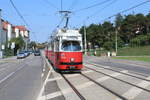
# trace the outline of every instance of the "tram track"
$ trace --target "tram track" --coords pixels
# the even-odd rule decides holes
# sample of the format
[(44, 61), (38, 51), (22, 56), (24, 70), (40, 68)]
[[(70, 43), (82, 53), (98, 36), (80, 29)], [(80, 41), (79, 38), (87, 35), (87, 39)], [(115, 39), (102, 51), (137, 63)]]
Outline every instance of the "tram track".
[(128, 99), (124, 97), (112, 90), (101, 84), (91, 78), (86, 75), (82, 73), (81, 74), (81, 75), (93, 82), (99, 86), (113, 94), (123, 100), (127, 100)]
[(119, 71), (115, 70), (111, 68), (107, 68), (102, 66), (99, 66), (94, 64), (88, 63), (89, 64), (94, 65), (94, 66), (102, 68), (108, 70), (119, 73), (123, 74), (127, 76), (133, 77), (139, 79), (150, 82), (150, 80), (148, 79), (147, 79), (140, 77), (130, 74)]
[(76, 88), (65, 76), (66, 75), (61, 74), (61, 75), (69, 85), (78, 96), (81, 100), (86, 100), (84, 96), (82, 95), (81, 94)]
[[(143, 90), (149, 93), (150, 93), (150, 90), (139, 86), (129, 82), (115, 77), (100, 71), (92, 68), (90, 68), (86, 66), (84, 67), (95, 72), (102, 74), (111, 78), (119, 81), (127, 84), (132, 86)], [(121, 72), (120, 74), (122, 74)], [(145, 79), (144, 81), (146, 81)], [(118, 71), (118, 73), (119, 73), (119, 72)], [(148, 80), (148, 82), (149, 82), (149, 81)]]
[[(128, 71), (137, 75), (143, 76), (144, 77), (148, 77), (150, 75), (141, 73), (135, 71), (129, 70)], [(98, 65), (93, 63), (95, 62), (91, 63), (93, 62), (87, 62), (85, 63), (89, 64), (99, 67), (106, 66), (107, 67), (106, 65)], [(122, 68), (115, 67), (115, 69), (116, 69), (125, 70)], [(114, 67), (113, 65), (112, 67)], [(104, 68), (105, 68), (106, 67), (104, 67)], [(127, 70), (127, 69), (126, 68), (126, 70)]]
[[(92, 82), (98, 86), (109, 92), (113, 95), (117, 97), (115, 98), (119, 98), (115, 100), (129, 100), (116, 92), (103, 85), (96, 81), (86, 75), (82, 73), (78, 74), (81, 75), (81, 76), (86, 78), (87, 79), (91, 82)], [(61, 75), (64, 79), (69, 85), (78, 96), (81, 100), (87, 100), (78, 90), (67, 78), (64, 74), (61, 74)]]

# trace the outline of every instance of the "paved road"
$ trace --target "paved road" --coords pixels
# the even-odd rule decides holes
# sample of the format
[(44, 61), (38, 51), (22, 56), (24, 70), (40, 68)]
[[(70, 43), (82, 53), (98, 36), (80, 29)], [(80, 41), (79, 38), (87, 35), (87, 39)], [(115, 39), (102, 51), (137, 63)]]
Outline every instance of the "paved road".
[(36, 99), (38, 95), (42, 85), (42, 81), (41, 77), (43, 64), (42, 59), (40, 56), (36, 56), (30, 55), (30, 56), (24, 59), (17, 60), (15, 57), (11, 59), (1, 61), (0, 64), (0, 100), (36, 100)]
[[(85, 66), (82, 70), (82, 74), (76, 73), (67, 73), (63, 74), (68, 80), (76, 89), (86, 100), (100, 100), (98, 99), (105, 100), (148, 100), (150, 97), (150, 78), (149, 74), (150, 70), (150, 64), (142, 62), (129, 61), (125, 60), (116, 60), (98, 57), (92, 57), (94, 56), (89, 57), (87, 56), (85, 57), (84, 58), (84, 66)], [(58, 73), (52, 70), (51, 65), (47, 65), (49, 66), (51, 70), (49, 76), (46, 81), (45, 90), (42, 91), (42, 95), (40, 96), (39, 100), (50, 100), (80, 100), (80, 99), (73, 89), (70, 86), (64, 78)], [(145, 76), (139, 74), (141, 74), (141, 73), (147, 75)], [(88, 64), (91, 62), (95, 64), (95, 65), (92, 64)], [(133, 73), (133, 71), (138, 73)], [(109, 69), (113, 69), (114, 70), (109, 70)]]
[(103, 57), (86, 56), (85, 58), (84, 56), (84, 61), (87, 62), (91, 63), (90, 62), (97, 64), (103, 65), (105, 66), (109, 66), (113, 68), (120, 68), (126, 70), (132, 71), (143, 74), (149, 76), (150, 74), (150, 63), (143, 62), (137, 61), (120, 60), (114, 59)]

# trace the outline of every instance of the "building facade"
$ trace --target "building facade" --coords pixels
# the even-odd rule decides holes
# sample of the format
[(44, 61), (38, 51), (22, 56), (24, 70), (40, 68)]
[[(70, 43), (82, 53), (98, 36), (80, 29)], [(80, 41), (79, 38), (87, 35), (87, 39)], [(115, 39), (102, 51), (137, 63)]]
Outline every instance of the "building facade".
[(26, 27), (22, 25), (18, 26), (15, 26), (8, 22), (9, 21), (4, 21), (2, 18), (1, 22), (0, 35), (0, 51), (2, 46), (2, 45), (9, 41), (13, 38), (18, 38), (16, 37), (22, 36), (23, 39), (26, 45), (26, 50), (27, 48), (27, 46), (29, 42), (29, 31)]

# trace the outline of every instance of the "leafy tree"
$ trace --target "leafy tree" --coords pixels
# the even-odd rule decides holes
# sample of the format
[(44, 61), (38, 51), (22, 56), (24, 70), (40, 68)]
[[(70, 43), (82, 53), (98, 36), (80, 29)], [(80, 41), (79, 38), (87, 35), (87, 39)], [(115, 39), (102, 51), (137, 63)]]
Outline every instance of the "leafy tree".
[(15, 42), (14, 54), (16, 54), (18, 50), (20, 50), (24, 49), (25, 45), (25, 43), (22, 37), (20, 36), (16, 38), (12, 38), (10, 41), (10, 43)]
[[(146, 16), (140, 13), (138, 14), (130, 14), (126, 16), (123, 16), (120, 14), (117, 15), (114, 23), (108, 22), (110, 21), (105, 21), (104, 23), (100, 24), (92, 24), (87, 27), (86, 26), (87, 36), (87, 42), (92, 44), (92, 48), (94, 48), (95, 45), (99, 45), (98, 46), (106, 49), (109, 50), (115, 49), (115, 42), (116, 35), (115, 31), (118, 30), (117, 39), (118, 37), (117, 43), (118, 41), (118, 47), (122, 47), (126, 44), (130, 44), (132, 46), (139, 46), (150, 45), (150, 13), (147, 15)], [(84, 32), (84, 27), (81, 27), (80, 32), (82, 35)]]
[(29, 44), (29, 48), (33, 49), (34, 51), (37, 46), (36, 42), (35, 41), (31, 41)]
[(115, 22), (115, 24), (116, 28), (121, 26), (124, 20), (123, 16), (119, 13), (116, 17)]
[(150, 33), (150, 12), (146, 17), (146, 23), (147, 21), (146, 29), (147, 31), (145, 32)]

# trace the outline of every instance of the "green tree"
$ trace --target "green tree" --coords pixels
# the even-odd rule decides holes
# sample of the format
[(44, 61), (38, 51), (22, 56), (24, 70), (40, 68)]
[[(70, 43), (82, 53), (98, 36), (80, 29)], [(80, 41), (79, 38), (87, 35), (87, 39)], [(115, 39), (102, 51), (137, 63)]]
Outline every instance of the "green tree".
[(16, 54), (18, 50), (20, 50), (24, 49), (25, 45), (25, 43), (22, 37), (20, 36), (16, 38), (12, 38), (10, 41), (10, 43), (15, 42), (14, 54)]
[(121, 27), (121, 24), (122, 26), (124, 19), (123, 17), (120, 13), (116, 16), (115, 23), (116, 28), (119, 27)]
[(31, 41), (29, 44), (29, 48), (35, 50), (35, 49), (37, 46), (36, 42), (35, 41)]

